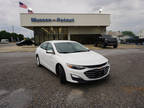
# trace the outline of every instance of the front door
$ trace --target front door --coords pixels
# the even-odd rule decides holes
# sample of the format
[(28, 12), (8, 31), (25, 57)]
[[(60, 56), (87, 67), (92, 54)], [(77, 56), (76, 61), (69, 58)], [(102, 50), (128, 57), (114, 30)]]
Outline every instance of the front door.
[(54, 60), (55, 55), (54, 52), (53, 47), (51, 43), (48, 43), (47, 50), (47, 51), (52, 50), (53, 52), (54, 53), (47, 53), (45, 54), (45, 58), (46, 64), (49, 69), (54, 72), (55, 70), (55, 64), (54, 66), (55, 62), (55, 58)]

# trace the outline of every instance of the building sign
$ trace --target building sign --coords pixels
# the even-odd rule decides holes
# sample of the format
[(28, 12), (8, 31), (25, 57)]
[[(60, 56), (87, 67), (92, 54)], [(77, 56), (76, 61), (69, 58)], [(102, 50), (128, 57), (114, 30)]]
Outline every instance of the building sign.
[(70, 18), (58, 18), (54, 19), (48, 18), (31, 18), (31, 22), (74, 22), (74, 18), (68, 19)]

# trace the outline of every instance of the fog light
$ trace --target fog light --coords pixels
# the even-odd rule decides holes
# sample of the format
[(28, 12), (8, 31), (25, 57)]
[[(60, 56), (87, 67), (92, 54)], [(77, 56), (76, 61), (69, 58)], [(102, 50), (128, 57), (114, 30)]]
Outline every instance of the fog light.
[(77, 75), (71, 74), (72, 77), (77, 78), (81, 78)]

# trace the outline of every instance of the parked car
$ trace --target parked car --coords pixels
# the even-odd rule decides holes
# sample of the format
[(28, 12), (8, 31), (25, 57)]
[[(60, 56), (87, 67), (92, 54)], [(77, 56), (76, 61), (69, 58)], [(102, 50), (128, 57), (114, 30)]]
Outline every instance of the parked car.
[(9, 42), (9, 40), (7, 39), (1, 39), (1, 43), (4, 44), (8, 44)]
[(82, 83), (87, 81), (91, 81), (98, 80), (105, 78), (107, 79), (109, 75), (110, 67), (109, 62), (108, 64), (108, 59), (94, 51), (90, 50), (79, 43), (74, 41), (62, 41), (59, 40), (55, 41), (47, 41), (43, 43), (37, 48), (35, 53), (36, 55), (37, 66), (41, 66), (42, 65), (49, 69), (50, 70), (58, 76), (59, 76), (60, 80), (61, 83), (65, 83), (67, 81), (75, 83)]
[(26, 45), (30, 45), (35, 44), (30, 40), (23, 40), (21, 41), (16, 43), (16, 45), (21, 46)]
[(117, 48), (118, 46), (118, 42), (116, 38), (114, 38), (110, 35), (99, 35), (101, 36), (97, 36), (95, 44), (95, 46), (100, 46), (104, 48), (107, 46), (113, 46), (113, 48)]

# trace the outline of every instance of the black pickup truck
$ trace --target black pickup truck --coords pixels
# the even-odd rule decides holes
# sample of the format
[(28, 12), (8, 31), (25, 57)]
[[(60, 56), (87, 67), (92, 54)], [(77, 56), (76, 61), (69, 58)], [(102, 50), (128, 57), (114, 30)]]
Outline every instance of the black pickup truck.
[(95, 43), (94, 47), (95, 46), (100, 46), (104, 48), (107, 46), (113, 46), (113, 48), (117, 48), (118, 46), (118, 42), (116, 38), (114, 38), (110, 35), (101, 35), (97, 36)]

